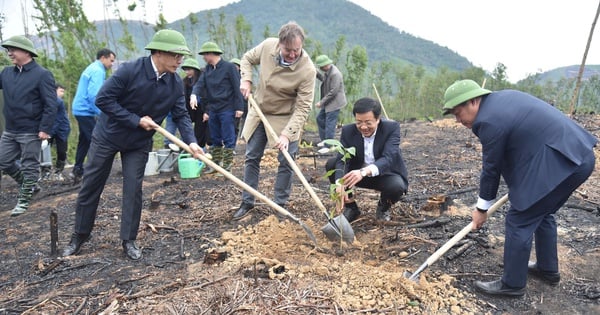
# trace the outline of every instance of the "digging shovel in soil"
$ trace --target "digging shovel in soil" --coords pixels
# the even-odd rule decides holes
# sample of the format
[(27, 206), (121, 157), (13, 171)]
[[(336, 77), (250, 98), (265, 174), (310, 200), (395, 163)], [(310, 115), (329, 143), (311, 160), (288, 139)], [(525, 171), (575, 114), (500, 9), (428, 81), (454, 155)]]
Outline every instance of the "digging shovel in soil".
[[(305, 177), (287, 150), (281, 150), (288, 163), (292, 168), (321, 211), (323, 211), (327, 218), (328, 222), (322, 229), (323, 232), (329, 240), (337, 240), (341, 239), (348, 243), (352, 243), (355, 237), (354, 232), (350, 224), (344, 216), (340, 215), (335, 218), (330, 218), (327, 210), (316, 194), (314, 190)], [(265, 128), (274, 139), (278, 139), (278, 135), (272, 127), (253, 98), (251, 94), (248, 96), (249, 104), (253, 107), (260, 118)]]
[[(304, 223), (301, 220), (279, 205), (239, 179), (232, 174), (215, 163), (207, 157), (200, 154), (199, 159), (207, 165), (222, 174), (227, 178), (256, 197), (270, 206), (279, 213), (288, 217), (293, 221), (299, 224), (305, 231), (316, 246), (317, 246), (317, 241), (311, 229)], [(191, 154), (193, 154), (188, 145), (160, 126), (156, 126), (155, 130), (183, 149)]]
[[(433, 254), (413, 273), (406, 271), (402, 274), (408, 279), (413, 281), (417, 281), (419, 274), (436, 261), (459, 241), (469, 233), (473, 228), (473, 223), (471, 222), (466, 226), (440, 248)], [(508, 200), (508, 194), (505, 194), (488, 209), (487, 213), (488, 219), (499, 208)]]

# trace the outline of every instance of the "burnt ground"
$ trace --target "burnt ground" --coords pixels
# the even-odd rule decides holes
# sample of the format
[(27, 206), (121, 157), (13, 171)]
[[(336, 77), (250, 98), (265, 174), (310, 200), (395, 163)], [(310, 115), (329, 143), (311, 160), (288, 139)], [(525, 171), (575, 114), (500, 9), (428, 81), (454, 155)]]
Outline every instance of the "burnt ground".
[[(58, 253), (67, 244), (73, 225), (77, 186), (47, 182), (27, 213), (15, 218), (9, 217), (16, 200), (16, 184), (4, 175), (0, 201), (0, 314), (149, 314), (395, 314), (399, 313), (478, 314), (600, 314), (600, 239), (598, 229), (600, 221), (600, 172), (596, 171), (557, 214), (561, 283), (554, 288), (534, 278), (529, 278), (526, 296), (518, 298), (494, 298), (475, 292), (471, 283), (476, 279), (493, 280), (502, 274), (503, 220), (506, 204), (479, 230), (468, 235), (422, 273), (418, 282), (407, 280), (402, 272), (415, 270), (438, 248), (470, 222), (470, 206), (476, 201), (481, 149), (476, 137), (467, 129), (447, 119), (433, 122), (402, 122), (402, 149), (410, 174), (410, 191), (392, 210), (392, 221), (384, 224), (373, 220), (378, 194), (367, 190), (357, 190), (357, 199), (364, 215), (352, 225), (357, 239), (351, 245), (328, 241), (320, 230), (327, 221), (299, 181), (295, 180), (288, 210), (300, 218), (318, 236), (316, 247), (299, 224), (276, 214), (268, 205), (259, 202), (251, 215), (240, 221), (231, 221), (231, 216), (240, 202), (241, 189), (223, 177), (204, 175), (197, 179), (180, 179), (177, 172), (146, 176), (144, 184), (144, 207), (138, 240), (145, 256), (139, 261), (129, 261), (122, 252), (119, 237), (121, 190), (120, 162), (116, 162), (102, 198), (92, 240), (83, 246), (80, 255), (67, 258), (52, 256), (50, 216), (54, 212), (58, 219)], [(314, 148), (303, 148), (297, 161), (325, 205), (329, 208), (328, 184), (322, 177), (326, 157), (313, 157)], [(273, 151), (268, 151), (263, 161), (259, 191), (270, 197), (277, 163)], [(596, 115), (575, 118), (596, 136), (600, 136), (600, 121)], [(239, 144), (232, 173), (241, 179), (244, 144)], [(314, 141), (315, 133), (306, 133), (305, 140)], [(498, 198), (507, 191), (502, 184)]]

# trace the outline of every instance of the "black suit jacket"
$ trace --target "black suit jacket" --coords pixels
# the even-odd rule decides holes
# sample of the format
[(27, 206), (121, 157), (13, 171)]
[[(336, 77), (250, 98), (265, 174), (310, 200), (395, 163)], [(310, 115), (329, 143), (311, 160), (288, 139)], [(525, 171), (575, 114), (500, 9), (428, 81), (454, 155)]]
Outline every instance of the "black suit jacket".
[[(401, 154), (400, 143), (400, 127), (399, 123), (395, 121), (381, 119), (376, 131), (373, 147), (373, 151), (375, 159), (375, 164), (379, 170), (379, 175), (385, 175), (396, 174), (402, 176), (406, 183), (408, 183), (408, 172)], [(337, 155), (335, 178), (338, 179), (351, 170), (361, 169), (364, 165), (364, 139), (354, 123), (343, 126), (340, 138), (340, 141), (345, 148), (355, 147), (356, 153), (353, 157), (346, 161), (346, 166), (342, 160), (342, 154)]]

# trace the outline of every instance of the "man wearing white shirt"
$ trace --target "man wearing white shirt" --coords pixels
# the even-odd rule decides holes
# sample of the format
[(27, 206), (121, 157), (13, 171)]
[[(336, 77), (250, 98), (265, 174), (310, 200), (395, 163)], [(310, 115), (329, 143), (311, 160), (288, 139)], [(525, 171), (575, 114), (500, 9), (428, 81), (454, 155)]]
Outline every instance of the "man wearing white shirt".
[[(353, 113), (356, 123), (343, 126), (341, 134), (340, 141), (345, 148), (356, 147), (356, 154), (344, 163), (341, 153), (327, 161), (326, 170), (337, 170), (329, 178), (332, 183), (339, 179), (343, 179), (343, 185), (338, 189), (350, 189), (354, 187), (359, 187), (377, 190), (381, 192), (376, 211), (376, 219), (384, 221), (391, 221), (390, 209), (393, 204), (400, 200), (401, 196), (407, 192), (408, 186), (408, 173), (402, 157), (400, 146), (400, 128), (399, 123), (391, 120), (380, 120), (382, 108), (378, 101), (371, 98), (361, 98), (354, 104)], [(361, 212), (354, 200), (353, 195), (349, 194), (345, 198), (344, 216), (351, 222), (355, 220), (360, 216)]]

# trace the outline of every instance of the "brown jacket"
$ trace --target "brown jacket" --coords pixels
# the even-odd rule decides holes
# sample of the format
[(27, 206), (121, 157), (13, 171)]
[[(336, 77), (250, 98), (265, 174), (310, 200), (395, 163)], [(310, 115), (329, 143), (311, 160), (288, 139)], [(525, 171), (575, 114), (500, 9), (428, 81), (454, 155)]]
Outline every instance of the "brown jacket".
[[(279, 61), (279, 42), (277, 38), (269, 38), (244, 54), (241, 61), (241, 81), (253, 81), (253, 65), (260, 65), (259, 78), (258, 84), (253, 84), (256, 88), (253, 95), (256, 102), (275, 131), (280, 135), (288, 137), (291, 142), (299, 140), (313, 101), (316, 73), (314, 66), (306, 51), (302, 50), (302, 55), (295, 63), (288, 67), (280, 66)], [(250, 106), (241, 136), (246, 140), (251, 137), (260, 122), (260, 118)], [(269, 140), (269, 146), (274, 146), (277, 140), (272, 138), (267, 132)]]

